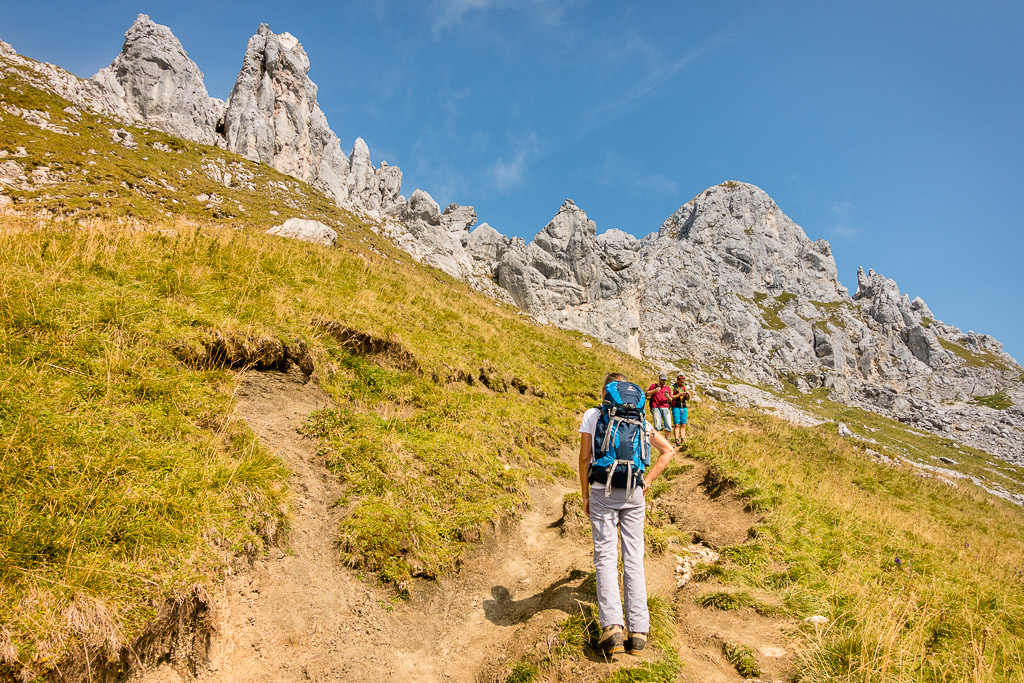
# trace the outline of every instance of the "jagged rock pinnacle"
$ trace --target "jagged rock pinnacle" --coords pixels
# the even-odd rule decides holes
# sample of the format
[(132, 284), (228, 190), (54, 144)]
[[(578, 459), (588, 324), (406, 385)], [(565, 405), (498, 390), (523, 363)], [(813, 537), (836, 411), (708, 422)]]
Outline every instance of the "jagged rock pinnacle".
[(109, 67), (101, 70), (91, 79), (93, 93), (103, 101), (100, 106), (131, 122), (153, 127), (177, 136), (207, 144), (215, 144), (219, 139), (216, 130), (224, 110), (224, 103), (209, 96), (204, 85), (202, 72), (188, 56), (181, 44), (168, 27), (157, 24), (144, 14), (140, 14), (126, 33), (122, 50)]

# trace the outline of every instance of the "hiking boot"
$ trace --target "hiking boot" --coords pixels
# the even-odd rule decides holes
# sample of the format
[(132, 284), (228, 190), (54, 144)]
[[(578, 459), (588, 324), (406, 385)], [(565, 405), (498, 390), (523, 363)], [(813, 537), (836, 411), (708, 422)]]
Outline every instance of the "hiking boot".
[(640, 653), (645, 647), (647, 640), (647, 633), (630, 633), (630, 635), (626, 642), (626, 652), (635, 655)]
[(623, 634), (623, 627), (620, 625), (613, 625), (604, 628), (598, 643), (599, 648), (606, 656), (610, 657), (616, 654), (621, 654), (625, 652)]

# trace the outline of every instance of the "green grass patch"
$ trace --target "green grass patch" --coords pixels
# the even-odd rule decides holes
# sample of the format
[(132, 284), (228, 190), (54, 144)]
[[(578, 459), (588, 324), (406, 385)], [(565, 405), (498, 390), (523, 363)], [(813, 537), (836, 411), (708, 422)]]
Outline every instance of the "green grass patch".
[[(0, 84), (0, 103), (46, 113), (52, 124), (68, 127), (75, 135), (67, 135), (33, 126), (20, 118), (5, 113), (0, 123), (0, 147), (13, 155), (18, 146), (26, 148), (26, 158), (5, 158), (20, 165), (26, 173), (45, 167), (55, 182), (14, 187), (6, 191), (19, 209), (33, 211), (44, 209), (60, 215), (73, 215), (80, 219), (131, 219), (158, 223), (179, 218), (267, 228), (280, 223), (290, 215), (316, 219), (338, 228), (340, 212), (330, 199), (307, 184), (265, 166), (218, 148), (185, 141), (157, 131), (123, 125), (84, 111), (79, 120), (62, 111), (71, 103), (28, 84), (18, 76), (16, 69), (6, 69)], [(139, 146), (131, 150), (114, 141), (109, 129), (122, 127), (131, 132)]]
[(809, 302), (818, 309), (819, 318), (812, 323), (813, 328), (826, 332), (832, 327), (839, 329), (844, 329), (846, 325), (843, 313), (851, 309), (855, 309), (856, 305), (849, 301), (844, 300), (831, 302), (813, 301)]
[(609, 683), (672, 683), (677, 680), (679, 675), (683, 670), (684, 664), (675, 652), (666, 652), (653, 661), (643, 663), (633, 667), (620, 669), (607, 679)]
[(538, 680), (541, 673), (535, 664), (528, 662), (518, 662), (505, 680), (505, 683), (532, 683)]
[(948, 340), (942, 337), (937, 337), (941, 346), (955, 355), (967, 364), (968, 366), (982, 368), (990, 368), (1002, 371), (1010, 371), (1014, 369), (1009, 365), (1000, 357), (992, 353), (985, 351), (974, 351), (961, 344)]
[(767, 293), (755, 292), (753, 296), (752, 301), (758, 308), (760, 312), (762, 321), (762, 327), (765, 329), (778, 330), (784, 329), (788, 326), (779, 316), (779, 311), (783, 309), (787, 304), (795, 298), (795, 295), (785, 292), (776, 297), (770, 297)]
[[(873, 439), (875, 443), (855, 442), (850, 444), (862, 453), (868, 448), (893, 458), (903, 457), (915, 462), (936, 465), (978, 478), (1013, 493), (1024, 494), (1024, 468), (994, 457), (978, 449), (956, 443), (950, 439), (909, 427), (897, 421), (860, 408), (845, 405), (827, 399), (827, 389), (819, 389), (805, 395), (784, 382), (782, 398), (824, 419), (845, 423), (858, 435)], [(936, 461), (939, 456), (953, 460), (955, 464)], [(815, 429), (828, 432), (835, 427), (824, 425)], [(957, 485), (971, 486), (961, 479)], [(872, 486), (871, 481), (865, 481), (863, 485)]]
[(740, 675), (746, 678), (758, 678), (761, 674), (761, 670), (757, 662), (753, 651), (749, 646), (741, 644), (729, 642), (725, 642), (722, 646), (722, 651), (724, 656)]
[(977, 396), (972, 398), (971, 403), (984, 406), (998, 410), (1004, 410), (1012, 406), (1013, 402), (1005, 392), (997, 392), (996, 394), (985, 396)]

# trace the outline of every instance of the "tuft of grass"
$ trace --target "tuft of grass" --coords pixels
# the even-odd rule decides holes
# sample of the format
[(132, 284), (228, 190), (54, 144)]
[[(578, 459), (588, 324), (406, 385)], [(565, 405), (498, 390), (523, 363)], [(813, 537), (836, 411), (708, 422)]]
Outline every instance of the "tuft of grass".
[(523, 661), (516, 664), (507, 678), (505, 679), (505, 683), (532, 683), (539, 680), (540, 674), (538, 667), (532, 663)]
[(749, 646), (742, 644), (730, 642), (725, 642), (722, 646), (722, 651), (724, 656), (735, 669), (737, 673), (745, 678), (757, 678), (761, 676), (761, 670), (757, 662), (753, 651)]
[(598, 618), (596, 603), (585, 603), (580, 612), (571, 615), (558, 624), (554, 648), (555, 656), (563, 658), (580, 659), (595, 648), (599, 638), (601, 629)]
[(735, 569), (727, 566), (719, 560), (712, 563), (705, 563), (699, 564), (694, 568), (692, 576), (695, 581), (700, 582), (715, 580), (725, 583), (728, 583), (736, 580), (738, 574)]
[(608, 683), (674, 683), (683, 669), (684, 665), (676, 652), (672, 651), (661, 654), (655, 661), (645, 662), (636, 666), (617, 670), (607, 679)]
[(714, 591), (705, 593), (698, 596), (694, 600), (696, 604), (702, 607), (711, 608), (728, 611), (750, 607), (764, 616), (779, 616), (784, 610), (778, 607), (768, 604), (752, 595), (749, 591), (740, 590), (738, 591)]
[(975, 404), (984, 406), (998, 410), (1004, 410), (1012, 406), (1013, 402), (1006, 393), (1001, 391), (989, 396), (976, 396), (970, 401)]
[(648, 606), (651, 629), (649, 635), (649, 641), (657, 647), (667, 651), (671, 649), (673, 640), (675, 636), (675, 628), (676, 612), (671, 600), (661, 595), (648, 595)]
[(684, 532), (680, 531), (674, 524), (667, 523), (659, 526), (651, 524), (645, 530), (645, 535), (648, 547), (653, 555), (663, 555), (671, 548), (676, 546), (688, 544), (690, 540), (690, 536)]
[(577, 476), (575, 470), (564, 462), (559, 461), (553, 464), (552, 469), (553, 475), (560, 478), (572, 480), (576, 480)]
[(938, 340), (941, 346), (952, 353), (959, 358), (969, 366), (981, 368), (990, 368), (1003, 371), (1009, 371), (1014, 370), (1003, 359), (992, 353), (985, 351), (974, 351), (958, 343), (946, 339), (940, 336)]

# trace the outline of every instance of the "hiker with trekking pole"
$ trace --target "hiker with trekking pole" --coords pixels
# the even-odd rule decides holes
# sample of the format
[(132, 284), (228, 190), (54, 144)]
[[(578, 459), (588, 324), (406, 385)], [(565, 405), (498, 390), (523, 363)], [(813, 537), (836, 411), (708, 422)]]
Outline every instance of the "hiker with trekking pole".
[[(601, 392), (603, 404), (585, 411), (579, 431), (581, 435), (579, 468), (584, 513), (590, 518), (593, 539), (599, 618), (602, 629), (598, 647), (609, 657), (622, 653), (639, 654), (646, 644), (650, 625), (644, 567), (644, 527), (647, 491), (676, 453), (665, 437), (645, 419), (646, 393), (620, 373), (611, 373), (605, 379)], [(625, 611), (620, 600), (617, 539), (621, 535)], [(650, 450), (652, 446), (659, 452), (658, 460), (651, 467)]]

